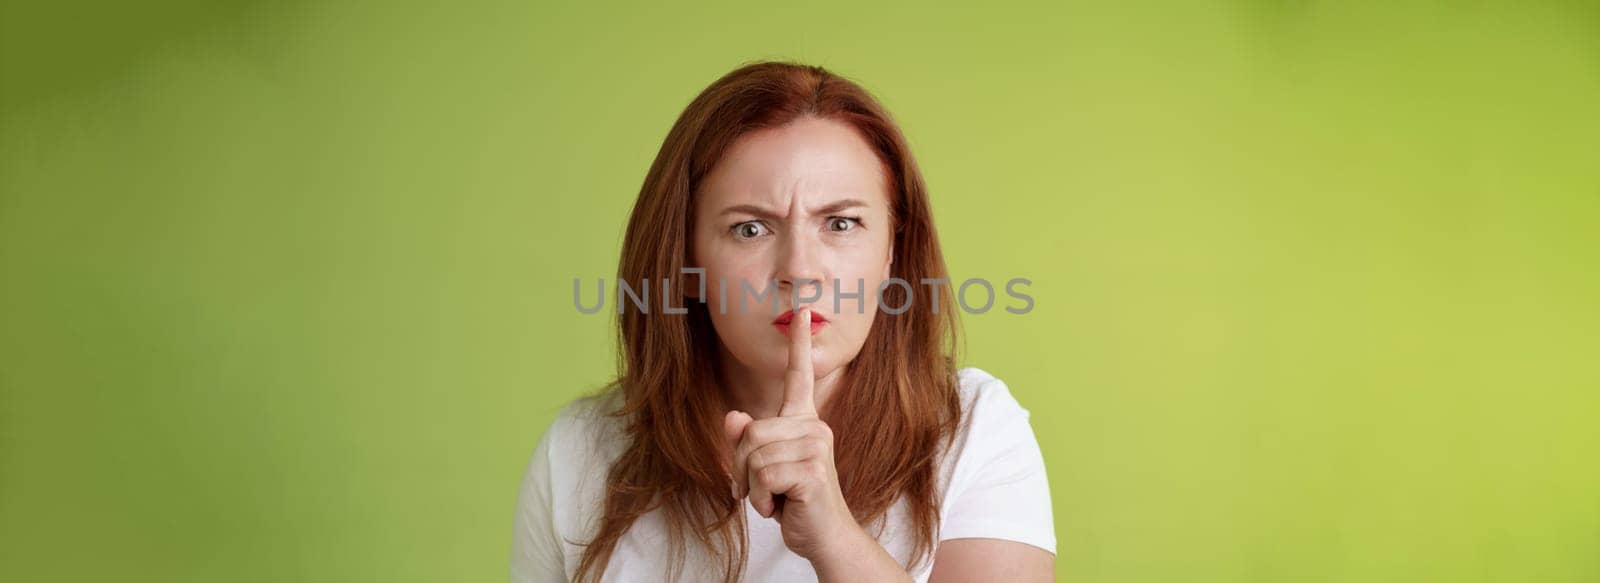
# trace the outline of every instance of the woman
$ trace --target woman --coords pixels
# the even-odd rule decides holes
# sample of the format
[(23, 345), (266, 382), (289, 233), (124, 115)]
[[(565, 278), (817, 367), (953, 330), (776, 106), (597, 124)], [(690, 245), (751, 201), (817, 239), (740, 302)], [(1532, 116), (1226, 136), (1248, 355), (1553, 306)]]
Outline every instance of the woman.
[(1043, 462), (1024, 410), (999, 380), (976, 368), (955, 369), (956, 315), (923, 181), (902, 134), (878, 102), (857, 85), (820, 67), (768, 62), (745, 65), (711, 84), (680, 115), (649, 171), (628, 223), (618, 275), (633, 291), (656, 290), (661, 307), (619, 292), (619, 377), (602, 392), (566, 405), (538, 444), (520, 490), (511, 565), (512, 580), (991, 581), (1050, 580), (1056, 544)]

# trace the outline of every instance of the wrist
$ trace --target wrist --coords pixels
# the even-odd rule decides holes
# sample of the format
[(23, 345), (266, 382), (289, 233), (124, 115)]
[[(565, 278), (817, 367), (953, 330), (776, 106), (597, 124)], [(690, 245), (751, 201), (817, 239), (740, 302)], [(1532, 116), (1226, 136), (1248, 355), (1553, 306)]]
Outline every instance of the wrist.
[(810, 558), (811, 562), (819, 566), (826, 565), (844, 565), (852, 562), (854, 556), (859, 554), (864, 544), (878, 545), (877, 541), (871, 538), (860, 525), (851, 520), (842, 522), (838, 529), (830, 536), (826, 537), (818, 548), (814, 556)]
[(822, 546), (811, 561), (820, 583), (836, 583), (848, 581), (897, 581), (905, 578), (907, 574), (895, 559), (863, 528), (852, 520)]

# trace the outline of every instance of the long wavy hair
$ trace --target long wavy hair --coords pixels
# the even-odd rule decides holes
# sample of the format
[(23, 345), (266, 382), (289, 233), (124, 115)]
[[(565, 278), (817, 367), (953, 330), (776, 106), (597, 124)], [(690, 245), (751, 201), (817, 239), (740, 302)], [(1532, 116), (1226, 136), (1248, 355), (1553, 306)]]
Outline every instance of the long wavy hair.
[[(948, 279), (923, 179), (903, 135), (884, 108), (862, 87), (821, 67), (787, 62), (755, 62), (739, 67), (711, 84), (688, 105), (670, 130), (643, 183), (628, 223), (619, 266), (618, 280), (649, 283), (668, 278), (674, 291), (697, 285), (680, 271), (690, 257), (696, 189), (728, 147), (746, 132), (781, 126), (804, 116), (836, 120), (854, 127), (876, 151), (889, 179), (894, 252), (890, 275), (910, 283), (910, 289), (888, 285), (880, 301), (895, 307), (911, 304), (903, 314), (878, 313), (860, 354), (847, 365), (840, 389), (819, 414), (835, 433), (835, 462), (842, 492), (856, 520), (865, 528), (884, 517), (903, 495), (914, 541), (908, 567), (932, 556), (939, 525), (938, 457), (953, 437), (961, 416), (956, 369), (961, 334), (951, 293), (938, 293), (923, 280)], [(586, 545), (574, 579), (599, 581), (621, 537), (639, 517), (659, 508), (668, 530), (669, 580), (679, 577), (688, 542), (724, 559), (724, 581), (741, 580), (749, 559), (743, 502), (730, 498), (727, 460), (731, 455), (722, 430), (730, 393), (720, 378), (718, 342), (705, 301), (686, 301), (687, 315), (659, 315), (624, 309), (617, 318), (618, 376), (606, 390), (621, 391), (623, 403), (613, 414), (625, 420), (626, 445), (609, 470), (603, 509), (595, 536)]]

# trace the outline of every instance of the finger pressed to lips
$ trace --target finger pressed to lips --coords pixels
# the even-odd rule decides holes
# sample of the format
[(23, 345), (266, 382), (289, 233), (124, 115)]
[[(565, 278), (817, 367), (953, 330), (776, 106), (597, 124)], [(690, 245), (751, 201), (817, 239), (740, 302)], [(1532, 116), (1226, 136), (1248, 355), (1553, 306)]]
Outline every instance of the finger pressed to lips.
[(811, 356), (811, 309), (805, 306), (796, 315), (790, 327), (790, 336), (788, 364), (783, 405), (779, 415), (815, 415), (813, 388), (814, 377)]

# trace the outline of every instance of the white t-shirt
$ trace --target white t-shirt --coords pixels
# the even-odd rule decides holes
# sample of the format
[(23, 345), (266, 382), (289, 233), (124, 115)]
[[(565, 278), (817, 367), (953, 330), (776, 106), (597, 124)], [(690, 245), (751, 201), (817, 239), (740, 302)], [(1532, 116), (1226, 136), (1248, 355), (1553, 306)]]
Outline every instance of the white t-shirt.
[[(979, 368), (959, 370), (963, 421), (952, 446), (940, 456), (938, 486), (942, 500), (939, 539), (990, 538), (1017, 541), (1056, 553), (1051, 504), (1042, 455), (1028, 420), (1029, 412), (1016, 401), (1005, 384)], [(601, 415), (619, 404), (615, 391), (598, 396), (578, 399), (566, 406), (540, 440), (527, 467), (518, 497), (509, 576), (514, 583), (570, 580), (585, 548), (574, 543), (592, 539), (601, 512), (607, 471), (623, 447), (622, 420)], [(605, 581), (663, 580), (670, 566), (659, 508), (639, 518), (619, 541), (604, 576)], [(810, 562), (786, 549), (777, 520), (761, 517), (746, 501), (749, 560), (745, 578), (756, 581), (817, 581)], [(911, 544), (904, 497), (890, 508), (888, 521), (868, 530), (904, 566), (908, 562)], [(683, 581), (721, 580), (721, 561), (687, 543)], [(917, 582), (927, 581), (933, 561), (924, 559), (911, 574)]]

